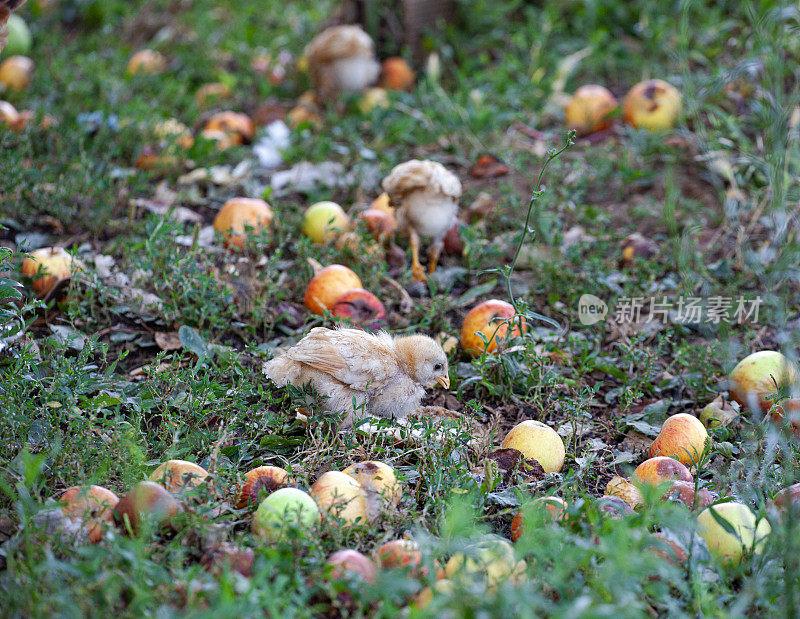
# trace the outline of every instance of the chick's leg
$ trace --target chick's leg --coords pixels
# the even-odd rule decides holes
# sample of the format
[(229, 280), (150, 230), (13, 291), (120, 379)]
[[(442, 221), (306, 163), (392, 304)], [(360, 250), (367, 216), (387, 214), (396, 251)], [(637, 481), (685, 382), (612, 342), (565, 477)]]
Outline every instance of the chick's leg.
[(409, 228), (409, 238), (412, 255), (412, 264), (411, 266), (413, 279), (416, 281), (426, 281), (427, 277), (423, 268), (419, 261), (419, 253), (420, 239), (418, 233), (413, 228)]
[(442, 240), (436, 240), (431, 246), (428, 253), (428, 273), (433, 274), (437, 267), (439, 258), (444, 244)]

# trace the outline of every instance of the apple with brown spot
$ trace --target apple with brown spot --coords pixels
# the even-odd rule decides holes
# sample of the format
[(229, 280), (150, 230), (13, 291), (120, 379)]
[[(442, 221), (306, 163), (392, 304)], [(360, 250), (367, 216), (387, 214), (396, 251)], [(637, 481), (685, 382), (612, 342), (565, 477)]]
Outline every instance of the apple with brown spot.
[[(485, 351), (489, 353), (497, 350), (505, 341), (510, 331), (512, 335), (519, 336), (526, 330), (525, 317), (517, 315), (513, 305), (501, 300), (492, 299), (483, 302), (472, 308), (463, 321), (461, 333), (461, 345), (471, 355), (476, 357)], [(485, 344), (479, 333), (483, 335), (489, 343)]]
[(250, 470), (245, 473), (245, 480), (240, 489), (237, 500), (236, 507), (240, 509), (256, 507), (260, 503), (264, 496), (288, 485), (289, 475), (285, 469), (275, 466), (260, 466)]
[(753, 353), (739, 362), (729, 375), (730, 392), (731, 398), (744, 408), (768, 412), (774, 402), (768, 396), (778, 393), (780, 389), (791, 390), (797, 387), (798, 379), (798, 371), (794, 364), (781, 353), (776, 351), (766, 350)]
[(693, 482), (693, 477), (687, 467), (678, 460), (664, 456), (658, 456), (649, 459), (639, 465), (634, 471), (632, 477), (633, 480), (645, 485), (657, 486), (662, 483), (674, 481), (678, 481)]
[(131, 529), (135, 532), (140, 530), (144, 522), (151, 520), (160, 528), (174, 527), (174, 517), (183, 510), (181, 503), (169, 492), (163, 486), (151, 481), (143, 481), (135, 485), (124, 495), (120, 499), (114, 510), (115, 520), (126, 529), (129, 522)]

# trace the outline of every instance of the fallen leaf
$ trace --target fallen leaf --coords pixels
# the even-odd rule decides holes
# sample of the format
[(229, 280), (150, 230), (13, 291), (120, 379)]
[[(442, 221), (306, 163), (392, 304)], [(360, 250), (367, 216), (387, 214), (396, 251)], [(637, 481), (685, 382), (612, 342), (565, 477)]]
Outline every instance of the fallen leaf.
[(179, 350), (183, 347), (183, 345), (177, 332), (155, 332), (154, 339), (159, 348), (164, 351)]

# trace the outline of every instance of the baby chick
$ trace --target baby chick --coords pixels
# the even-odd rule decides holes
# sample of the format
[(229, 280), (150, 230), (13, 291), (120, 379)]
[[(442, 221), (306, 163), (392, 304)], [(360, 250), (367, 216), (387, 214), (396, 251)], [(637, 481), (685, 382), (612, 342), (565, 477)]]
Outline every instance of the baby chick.
[(290, 384), (298, 388), (310, 383), (318, 394), (324, 397), (323, 405), (327, 410), (346, 415), (341, 428), (350, 428), (358, 415), (371, 415), (381, 417), (402, 419), (416, 410), (425, 394), (425, 389), (439, 384), (447, 390), (450, 386), (447, 357), (440, 345), (427, 336), (415, 335), (393, 337), (384, 332), (373, 334), (356, 329), (316, 327), (297, 344), (265, 364), (264, 373), (279, 386)]
[(462, 187), (458, 178), (439, 163), (428, 160), (411, 160), (395, 167), (382, 183), (383, 188), (397, 208), (396, 213), (399, 229), (408, 233), (412, 254), (412, 275), (416, 281), (426, 281), (426, 275), (419, 261), (420, 236), (433, 238), (429, 253), (428, 269), (430, 274), (435, 271), (444, 242), (444, 238), (456, 222), (458, 211), (458, 201), (462, 192)]
[(373, 41), (369, 35), (358, 26), (350, 25), (329, 27), (314, 38), (306, 48), (310, 76), (318, 93), (324, 96), (332, 96), (342, 92), (359, 92), (375, 82), (380, 72), (380, 66), (375, 57)]

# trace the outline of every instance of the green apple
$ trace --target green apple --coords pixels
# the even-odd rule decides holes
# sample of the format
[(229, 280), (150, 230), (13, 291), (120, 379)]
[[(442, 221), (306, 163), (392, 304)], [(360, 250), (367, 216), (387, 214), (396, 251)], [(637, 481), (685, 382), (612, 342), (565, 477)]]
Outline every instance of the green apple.
[(8, 36), (6, 45), (2, 53), (7, 56), (22, 55), (26, 55), (30, 52), (32, 40), (30, 31), (24, 20), (18, 14), (11, 14), (8, 19), (7, 24)]
[[(762, 550), (765, 539), (771, 531), (769, 523), (763, 519), (756, 523), (756, 516), (746, 505), (734, 502), (729, 502), (708, 507), (699, 514), (697, 519), (699, 535), (704, 538), (712, 554), (718, 557), (723, 563), (738, 564), (745, 552), (752, 549), (754, 553), (759, 554)], [(729, 532), (717, 519), (726, 521), (735, 533)]]
[(307, 493), (295, 488), (281, 488), (267, 496), (259, 505), (253, 518), (252, 525), (252, 532), (262, 537), (269, 538), (279, 535), (283, 524), (291, 523), (301, 526), (310, 526), (321, 521), (320, 511), (314, 500)]
[(302, 224), (301, 231), (316, 244), (322, 244), (334, 238), (340, 233), (348, 229), (350, 223), (349, 218), (342, 208), (334, 202), (328, 201), (322, 201), (311, 206), (306, 210)]

